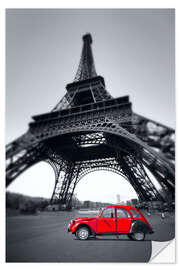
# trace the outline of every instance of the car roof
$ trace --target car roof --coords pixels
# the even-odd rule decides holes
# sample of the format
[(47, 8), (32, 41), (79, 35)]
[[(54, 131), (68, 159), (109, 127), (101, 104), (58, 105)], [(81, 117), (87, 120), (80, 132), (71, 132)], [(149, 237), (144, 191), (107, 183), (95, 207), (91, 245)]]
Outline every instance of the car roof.
[(119, 205), (111, 205), (104, 207), (107, 208), (113, 207), (118, 208), (130, 209), (134, 209), (137, 210), (135, 207), (127, 205), (123, 205), (117, 204)]

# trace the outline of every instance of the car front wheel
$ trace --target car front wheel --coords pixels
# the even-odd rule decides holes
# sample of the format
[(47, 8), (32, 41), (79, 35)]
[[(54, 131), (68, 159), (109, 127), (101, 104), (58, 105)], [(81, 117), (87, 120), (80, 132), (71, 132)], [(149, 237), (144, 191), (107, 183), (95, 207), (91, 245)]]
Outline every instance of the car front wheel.
[(87, 240), (89, 237), (89, 233), (90, 235), (88, 228), (84, 227), (79, 228), (76, 232), (76, 237), (80, 240)]
[(141, 232), (137, 232), (135, 233), (134, 233), (131, 235), (133, 240), (139, 241), (143, 241), (145, 237), (145, 233)]

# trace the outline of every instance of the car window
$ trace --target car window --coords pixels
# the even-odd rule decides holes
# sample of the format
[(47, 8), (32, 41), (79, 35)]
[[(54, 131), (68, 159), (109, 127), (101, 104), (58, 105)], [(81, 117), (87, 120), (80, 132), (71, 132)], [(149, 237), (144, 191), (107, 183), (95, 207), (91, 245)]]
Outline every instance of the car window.
[(112, 207), (110, 208), (108, 208), (104, 209), (103, 214), (102, 212), (102, 217), (112, 217), (113, 219), (114, 215), (114, 208)]
[(141, 218), (140, 214), (134, 209), (130, 209), (130, 213), (131, 212), (133, 217), (136, 218)]
[(118, 218), (126, 218), (130, 217), (130, 214), (124, 209), (120, 208), (116, 208), (117, 213), (116, 211), (117, 217)]

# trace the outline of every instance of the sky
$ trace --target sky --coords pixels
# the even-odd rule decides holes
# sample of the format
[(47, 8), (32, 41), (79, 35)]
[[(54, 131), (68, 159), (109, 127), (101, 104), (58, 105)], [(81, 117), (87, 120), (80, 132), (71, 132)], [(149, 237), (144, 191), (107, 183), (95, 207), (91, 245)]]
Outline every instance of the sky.
[[(119, 194), (121, 201), (125, 201), (133, 198), (137, 198), (137, 195), (132, 186), (122, 177), (115, 173), (112, 173), (108, 171), (96, 171), (98, 172), (93, 172), (83, 177), (77, 185), (74, 192), (79, 200), (83, 201), (88, 200), (105, 202), (116, 203), (117, 201), (117, 194)], [(32, 196), (50, 198), (52, 194), (55, 182), (53, 169), (44, 162), (40, 162), (31, 168), (27, 170), (22, 174), (9, 186), (8, 190)]]
[[(26, 132), (32, 115), (49, 112), (64, 95), (66, 84), (72, 82), (78, 67), (82, 46), (82, 35), (88, 32), (92, 33), (93, 43), (93, 51), (97, 73), (105, 78), (107, 90), (115, 97), (129, 95), (135, 112), (169, 126), (175, 128), (175, 63), (174, 13), (174, 9), (87, 9), (72, 9), (68, 10), (64, 9), (26, 9), (8, 9), (6, 16), (6, 143), (10, 142)], [(10, 186), (10, 190), (31, 195), (40, 194), (49, 197), (54, 184), (53, 173), (45, 163), (36, 165), (24, 173)], [(77, 188), (80, 197), (87, 196), (93, 180), (101, 178), (98, 173), (94, 175), (90, 174), (83, 179)], [(120, 184), (119, 191), (125, 188), (124, 179), (119, 182), (120, 176), (112, 173), (112, 178)], [(135, 195), (128, 185), (120, 195), (123, 199), (123, 194)], [(102, 200), (107, 198), (107, 191), (111, 188), (107, 185), (103, 189)], [(101, 172), (103, 177), (109, 178), (107, 172)], [(110, 191), (114, 198), (117, 191)], [(45, 173), (44, 165), (50, 173)], [(32, 180), (37, 182), (35, 188)], [(103, 186), (100, 181), (98, 189)]]

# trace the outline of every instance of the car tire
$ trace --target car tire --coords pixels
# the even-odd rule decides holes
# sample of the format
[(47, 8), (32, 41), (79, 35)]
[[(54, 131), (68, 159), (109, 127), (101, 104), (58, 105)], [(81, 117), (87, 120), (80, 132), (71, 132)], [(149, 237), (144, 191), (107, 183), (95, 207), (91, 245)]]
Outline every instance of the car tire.
[(132, 234), (132, 239), (138, 241), (143, 241), (145, 238), (145, 233), (143, 232), (137, 232)]
[(76, 237), (80, 240), (87, 240), (89, 237), (90, 233), (88, 228), (86, 227), (80, 227), (76, 232)]

